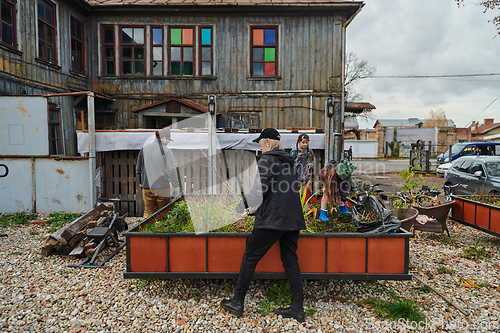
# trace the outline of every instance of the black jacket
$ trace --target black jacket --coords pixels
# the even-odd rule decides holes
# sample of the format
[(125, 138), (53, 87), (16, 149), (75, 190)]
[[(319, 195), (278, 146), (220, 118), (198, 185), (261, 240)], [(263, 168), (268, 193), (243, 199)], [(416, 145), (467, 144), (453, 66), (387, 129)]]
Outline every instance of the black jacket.
[[(293, 157), (282, 150), (276, 148), (257, 157), (258, 163), (258, 176), (255, 181), (253, 189), (245, 196), (248, 203), (249, 207), (258, 207), (255, 213), (255, 218), (254, 229), (268, 229), (288, 231), (294, 231), (301, 230), (306, 228), (300, 199), (299, 188), (300, 184), (298, 180)], [(244, 205), (242, 201), (239, 203), (240, 208)]]

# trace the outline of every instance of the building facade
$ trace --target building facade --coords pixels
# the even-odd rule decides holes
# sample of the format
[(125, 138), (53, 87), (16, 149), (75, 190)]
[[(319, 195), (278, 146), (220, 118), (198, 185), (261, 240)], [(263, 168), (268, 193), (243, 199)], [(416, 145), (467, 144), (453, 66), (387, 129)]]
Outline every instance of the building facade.
[[(96, 129), (113, 129), (150, 127), (157, 123), (170, 125), (176, 116), (189, 116), (204, 111), (209, 94), (217, 97), (218, 126), (248, 128), (324, 127), (337, 133), (341, 132), (344, 81), (345, 29), (364, 5), (360, 1), (286, 1), (254, 2), (250, 0), (222, 1), (195, 1), (184, 3), (168, 0), (155, 0), (146, 2), (99, 0), (1, 0), (0, 93), (4, 95), (44, 95), (88, 91), (95, 92)], [(50, 154), (76, 155), (76, 130), (86, 128), (87, 100), (80, 95), (50, 97), (52, 107), (48, 114), (51, 129), (49, 134), (55, 143)], [(328, 97), (336, 104), (335, 112), (325, 112)], [(176, 115), (176, 107), (183, 112)]]

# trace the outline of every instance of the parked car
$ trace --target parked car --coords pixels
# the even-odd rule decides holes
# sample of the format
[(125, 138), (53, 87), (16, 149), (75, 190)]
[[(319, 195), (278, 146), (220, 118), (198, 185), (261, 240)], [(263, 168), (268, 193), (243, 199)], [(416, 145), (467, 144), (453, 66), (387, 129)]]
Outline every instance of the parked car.
[(500, 155), (500, 143), (494, 142), (467, 142), (463, 143), (457, 143), (451, 147), (451, 161), (449, 155), (449, 151), (448, 151), (437, 156), (437, 163), (439, 164), (451, 162), (462, 156), (473, 155)]
[(478, 156), (465, 156), (455, 161), (445, 174), (444, 181), (445, 186), (451, 186), (452, 193), (458, 195), (473, 195), (474, 193), (487, 195), (490, 194), (500, 195), (500, 156), (492, 156), (480, 155)]
[(452, 166), (453, 162), (450, 162), (439, 165), (436, 169), (436, 171), (438, 175), (444, 176), (445, 172)]

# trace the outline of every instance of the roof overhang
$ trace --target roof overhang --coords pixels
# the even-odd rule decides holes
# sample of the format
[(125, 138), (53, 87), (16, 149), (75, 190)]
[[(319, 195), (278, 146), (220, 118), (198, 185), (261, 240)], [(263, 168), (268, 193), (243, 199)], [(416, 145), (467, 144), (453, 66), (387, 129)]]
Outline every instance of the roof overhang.
[(314, 14), (339, 13), (345, 16), (347, 22), (353, 19), (359, 11), (364, 5), (363, 1), (311, 0), (246, 0), (215, 0), (211, 1), (203, 0), (153, 0), (146, 2), (134, 0), (122, 0), (118, 2), (115, 0), (85, 0), (92, 13), (101, 12), (107, 15), (120, 14), (120, 12), (133, 10), (133, 14), (156, 13), (161, 12), (180, 13), (178, 14), (193, 12), (199, 13), (206, 12), (214, 13), (251, 14), (302, 13)]
[(135, 113), (138, 112), (146, 110), (152, 107), (171, 102), (177, 102), (182, 104), (188, 107), (203, 113), (208, 113), (208, 107), (197, 103), (187, 99), (173, 98), (169, 98), (169, 99), (162, 101), (158, 102), (132, 110), (131, 112)]

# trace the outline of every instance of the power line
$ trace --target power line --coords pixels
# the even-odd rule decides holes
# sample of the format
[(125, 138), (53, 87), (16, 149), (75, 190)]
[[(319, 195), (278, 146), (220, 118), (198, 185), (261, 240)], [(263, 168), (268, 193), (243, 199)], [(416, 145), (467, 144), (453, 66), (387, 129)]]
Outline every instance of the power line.
[(483, 74), (462, 74), (440, 75), (399, 75), (377, 76), (363, 76), (358, 78), (361, 79), (369, 79), (374, 78), (378, 79), (393, 78), (450, 78), (469, 77), (473, 77), (494, 76), (500, 76), (500, 73), (487, 73)]
[(468, 125), (464, 127), (466, 127), (470, 124), (471, 124), (474, 119), (475, 119), (490, 106), (498, 99), (500, 98), (500, 95), (498, 96), (480, 112), (468, 123), (466, 124)]

